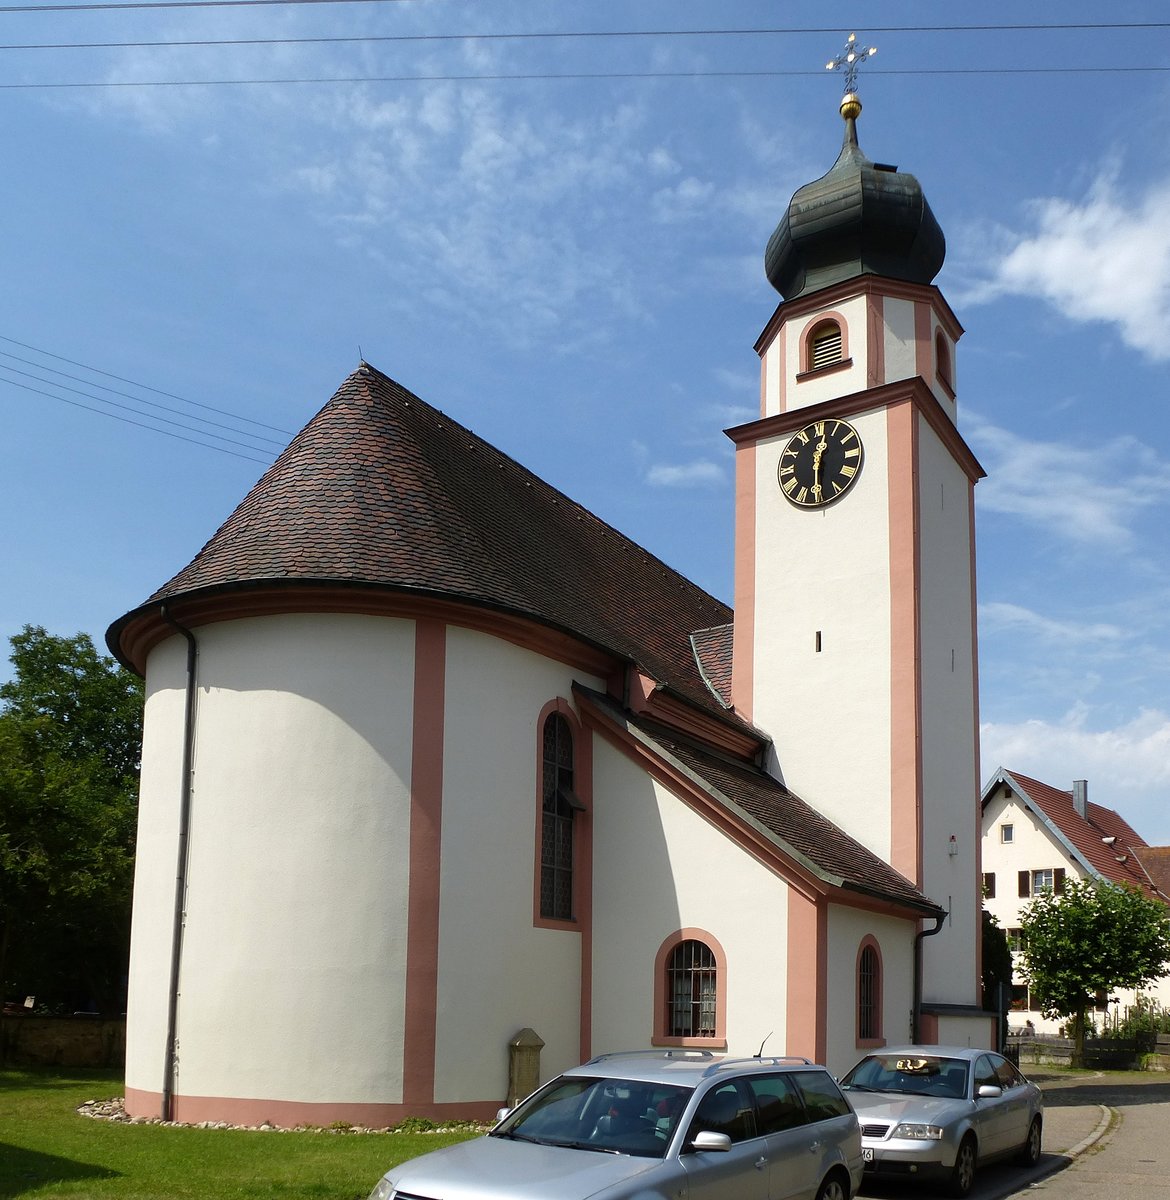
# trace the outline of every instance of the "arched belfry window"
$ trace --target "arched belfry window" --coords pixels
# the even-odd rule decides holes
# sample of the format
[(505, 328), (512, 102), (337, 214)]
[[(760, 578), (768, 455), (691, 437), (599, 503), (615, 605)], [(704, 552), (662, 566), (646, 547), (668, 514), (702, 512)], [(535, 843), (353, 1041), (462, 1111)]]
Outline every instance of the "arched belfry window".
[(857, 1040), (860, 1045), (880, 1044), (882, 1040), (882, 965), (879, 949), (873, 938), (867, 937), (861, 945), (857, 960)]
[(674, 948), (668, 961), (666, 994), (668, 1007), (666, 1025), (668, 1037), (712, 1037), (716, 1036), (717, 1002), (717, 965), (711, 948), (701, 941), (689, 939), (681, 942)]
[(819, 313), (811, 319), (801, 332), (799, 343), (799, 372), (801, 376), (835, 368), (850, 366), (848, 330), (844, 317), (837, 312)]
[(816, 370), (840, 362), (843, 357), (843, 339), (841, 326), (834, 321), (826, 321), (815, 327), (810, 335), (809, 344), (809, 369)]
[(540, 917), (555, 920), (573, 920), (574, 814), (584, 807), (574, 792), (574, 748), (571, 728), (563, 715), (553, 712), (544, 722), (543, 737), (540, 884)]
[(939, 329), (935, 336), (935, 353), (937, 378), (944, 386), (947, 391), (953, 396), (954, 392), (954, 380), (951, 348), (943, 332)]

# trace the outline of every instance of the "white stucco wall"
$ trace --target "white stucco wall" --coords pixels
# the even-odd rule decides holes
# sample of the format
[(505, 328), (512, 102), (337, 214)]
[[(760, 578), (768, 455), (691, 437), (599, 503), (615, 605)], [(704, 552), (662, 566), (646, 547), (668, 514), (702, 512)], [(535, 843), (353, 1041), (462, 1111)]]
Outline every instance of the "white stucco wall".
[(603, 739), (595, 740), (595, 887), (594, 940), (601, 952), (594, 960), (593, 1050), (599, 1052), (648, 1046), (657, 1025), (653, 1009), (655, 954), (664, 941), (681, 929), (700, 927), (718, 941), (727, 957), (727, 1042), (731, 1054), (754, 1055), (766, 1037), (769, 1053), (785, 1053), (787, 888), (779, 878), (740, 850), (700, 816)]
[[(889, 811), (891, 725), (890, 657), (891, 645), (889, 517), (886, 415), (882, 411), (859, 414), (852, 422), (864, 444), (864, 465), (849, 493), (840, 502), (815, 511), (797, 509), (783, 497), (775, 469), (787, 438), (768, 439), (757, 446), (753, 722), (773, 736), (784, 782), (876, 854), (889, 859), (891, 822), (874, 814)], [(821, 651), (816, 650), (816, 633), (821, 632)]]
[[(447, 652), (439, 992), (443, 1000), (437, 1027), (436, 1101), (505, 1096), (507, 1043), (521, 1029), (531, 1026), (546, 1043), (540, 1059), (544, 1078), (579, 1062), (581, 933), (533, 927), (533, 908), (541, 709), (553, 698), (571, 699), (573, 679), (598, 689), (602, 681), (485, 634), (449, 626)], [(499, 1052), (479, 1053), (486, 1046)]]
[(888, 1045), (910, 1041), (910, 1021), (913, 1004), (913, 926), (911, 922), (839, 905), (831, 905), (828, 918), (829, 942), (827, 992), (828, 1013), (826, 1066), (837, 1076), (844, 1073), (868, 1051), (857, 1044), (857, 963), (860, 947), (867, 936), (875, 938), (879, 946), (882, 975), (882, 1036)]
[(923, 891), (950, 913), (942, 932), (924, 940), (924, 1000), (965, 1005), (981, 1002), (977, 958), (980, 939), (979, 850), (979, 784), (975, 671), (973, 633), (973, 559), (969, 536), (971, 493), (969, 480), (923, 418), (919, 417), (920, 494), (919, 515), (921, 576), (919, 594), (920, 627)]
[[(363, 616), (273, 616), (212, 625), (199, 630), (199, 700), (190, 840), (187, 915), (180, 986), (178, 1090), (187, 1095), (355, 1102), (396, 1100), (400, 1092), (404, 943), (412, 722), (413, 623)], [(170, 889), (153, 876), (164, 871), (157, 863), (144, 868), (135, 919), (134, 1017), (152, 1014), (130, 1037), (128, 1085), (156, 1091), (161, 1084), (162, 1046), (153, 1046), (167, 994), (158, 985), (158, 960), (142, 961), (147, 944), (158, 950), (159, 908), (170, 922)], [(165, 698), (167, 749), (143, 762), (142, 828), (152, 842), (175, 828), (178, 738), (173, 710), (182, 700), (169, 690)], [(177, 687), (182, 644), (176, 637), (155, 650), (148, 665), (148, 692)], [(174, 853), (163, 850), (158, 863), (174, 865)]]

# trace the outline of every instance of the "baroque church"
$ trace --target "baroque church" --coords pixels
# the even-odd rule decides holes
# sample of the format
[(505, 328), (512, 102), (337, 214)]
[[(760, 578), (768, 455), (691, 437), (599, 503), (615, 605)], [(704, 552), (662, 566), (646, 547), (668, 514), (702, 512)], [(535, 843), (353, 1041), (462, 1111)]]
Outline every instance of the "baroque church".
[(736, 428), (734, 611), (375, 367), (361, 362), (185, 569), (111, 626), (106, 639), (117, 659), (146, 678), (146, 700), (127, 1038), (127, 1111), (185, 1121), (391, 1124), (407, 1116), (488, 1117), (510, 1098), (509, 1049), (519, 1039), (539, 1052), (533, 1083), (603, 1051), (649, 1047), (806, 1056), (842, 1073), (868, 1048), (910, 1041), (991, 1046), (998, 1022), (980, 1007), (980, 833), (973, 495), (982, 471), (955, 424), (959, 323), (935, 284), (945, 241), (916, 177), (868, 159), (857, 142), (857, 95), (846, 93), (842, 151), (830, 171), (795, 193), (765, 251), (766, 274), (782, 298), (755, 345), (762, 366), (758, 418)]

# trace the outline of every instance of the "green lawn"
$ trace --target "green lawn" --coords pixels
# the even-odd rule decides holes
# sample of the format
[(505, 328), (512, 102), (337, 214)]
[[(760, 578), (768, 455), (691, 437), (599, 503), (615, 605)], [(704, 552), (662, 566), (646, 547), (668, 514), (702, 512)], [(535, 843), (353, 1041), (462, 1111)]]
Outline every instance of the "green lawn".
[(270, 1200), (328, 1197), (334, 1200), (364, 1200), (381, 1174), (392, 1164), (472, 1135), (465, 1132), (435, 1133), (343, 1134), (324, 1131), (268, 1132), (171, 1128), (94, 1120), (77, 1115), (75, 1108), (86, 1101), (122, 1095), (122, 1081), (117, 1072), (70, 1070), (0, 1070), (0, 1198), (146, 1200), (252, 1198)]

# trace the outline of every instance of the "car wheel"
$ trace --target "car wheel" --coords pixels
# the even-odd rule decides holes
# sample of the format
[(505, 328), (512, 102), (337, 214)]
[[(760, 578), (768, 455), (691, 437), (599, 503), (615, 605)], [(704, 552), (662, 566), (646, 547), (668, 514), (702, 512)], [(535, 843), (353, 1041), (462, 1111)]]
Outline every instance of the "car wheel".
[(948, 1191), (951, 1196), (962, 1198), (968, 1195), (973, 1185), (976, 1170), (977, 1152), (975, 1138), (968, 1133), (960, 1144), (950, 1178)]
[(844, 1176), (837, 1172), (833, 1172), (823, 1181), (817, 1193), (816, 1200), (849, 1200), (850, 1190), (849, 1185)]
[(1017, 1161), (1022, 1167), (1033, 1167), (1038, 1163), (1041, 1154), (1042, 1128), (1041, 1118), (1038, 1116), (1033, 1118), (1029, 1127), (1027, 1139), (1020, 1149)]

